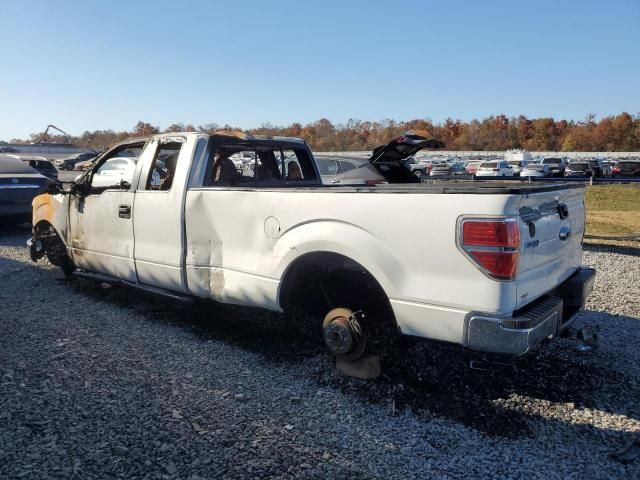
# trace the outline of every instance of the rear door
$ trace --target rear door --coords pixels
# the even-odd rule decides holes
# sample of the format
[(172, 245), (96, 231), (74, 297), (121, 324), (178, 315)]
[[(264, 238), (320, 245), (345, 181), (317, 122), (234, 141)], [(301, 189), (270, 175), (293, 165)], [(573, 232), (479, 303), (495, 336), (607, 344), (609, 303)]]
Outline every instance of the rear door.
[(585, 224), (584, 187), (579, 187), (524, 195), (519, 207), (519, 220), (521, 236), (520, 255), (517, 282), (517, 309), (525, 305), (551, 290), (568, 278), (580, 266), (582, 258), (582, 241)]
[(178, 291), (186, 291), (186, 282), (183, 277), (182, 260), (184, 242), (183, 225), (184, 199), (189, 167), (197, 136), (175, 136), (156, 137), (147, 148), (152, 153), (145, 158), (135, 193), (135, 202), (133, 214), (133, 231), (135, 239), (134, 254), (138, 283)]

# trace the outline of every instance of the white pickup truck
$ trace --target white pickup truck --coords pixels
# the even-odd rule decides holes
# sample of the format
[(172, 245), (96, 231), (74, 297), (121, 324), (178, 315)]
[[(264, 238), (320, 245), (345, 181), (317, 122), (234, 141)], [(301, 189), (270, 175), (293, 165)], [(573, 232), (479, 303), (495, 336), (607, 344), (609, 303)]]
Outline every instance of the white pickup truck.
[[(67, 274), (120, 283), (180, 298), (200, 297), (233, 304), (260, 307), (274, 311), (303, 310), (314, 318), (332, 355), (353, 361), (388, 336), (388, 331), (458, 344), (474, 350), (521, 355), (566, 327), (592, 289), (595, 271), (580, 267), (585, 223), (584, 187), (580, 184), (447, 180), (422, 183), (400, 162), (423, 148), (437, 147), (439, 143), (409, 133), (375, 150), (370, 162), (388, 182), (369, 185), (323, 185), (311, 151), (302, 139), (224, 134), (174, 133), (129, 140), (105, 152), (70, 188), (38, 196), (33, 200), (33, 235), (28, 243), (33, 261), (45, 256)], [(229, 158), (243, 157), (242, 169)]]

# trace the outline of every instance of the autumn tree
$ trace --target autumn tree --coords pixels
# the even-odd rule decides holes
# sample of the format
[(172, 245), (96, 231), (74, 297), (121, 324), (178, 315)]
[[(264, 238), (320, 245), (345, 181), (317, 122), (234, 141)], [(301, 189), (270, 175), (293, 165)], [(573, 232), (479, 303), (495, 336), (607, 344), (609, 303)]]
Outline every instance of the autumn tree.
[(146, 136), (154, 134), (159, 133), (159, 128), (151, 125), (150, 123), (139, 121), (134, 128), (132, 134), (135, 136)]
[[(445, 142), (447, 150), (505, 150), (511, 148), (522, 148), (533, 151), (640, 151), (640, 115), (623, 112), (617, 115), (604, 117), (599, 120), (592, 113), (579, 122), (546, 118), (508, 117), (504, 115), (495, 115), (484, 119), (465, 122), (448, 118), (443, 123), (435, 124), (425, 117), (401, 122), (390, 119), (371, 121), (350, 119), (344, 124), (334, 124), (325, 117), (304, 125), (297, 122), (282, 126), (265, 123), (258, 127), (244, 131), (251, 134), (279, 135), (301, 137), (316, 151), (370, 150), (408, 131), (427, 137), (433, 137)], [(128, 137), (149, 135), (159, 132), (159, 128), (145, 122), (138, 122), (132, 131), (97, 130), (84, 132), (80, 135), (70, 137), (69, 141), (75, 145), (102, 150)], [(228, 124), (209, 123), (196, 127), (192, 124), (173, 123), (164, 129), (165, 132), (196, 131), (209, 134), (222, 130), (240, 130)], [(11, 143), (26, 143), (42, 141), (42, 133), (36, 133), (25, 139), (13, 139)], [(50, 136), (50, 141), (65, 142), (64, 136)]]

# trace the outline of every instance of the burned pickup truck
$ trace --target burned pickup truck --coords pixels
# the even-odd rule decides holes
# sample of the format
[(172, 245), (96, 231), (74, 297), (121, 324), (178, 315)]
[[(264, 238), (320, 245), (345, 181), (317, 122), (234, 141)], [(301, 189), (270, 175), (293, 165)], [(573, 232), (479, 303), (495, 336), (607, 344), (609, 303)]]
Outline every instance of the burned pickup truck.
[(374, 150), (370, 163), (387, 183), (343, 185), (323, 185), (311, 151), (301, 139), (227, 134), (174, 133), (129, 140), (108, 150), (69, 189), (36, 197), (33, 203), (33, 235), (28, 244), (34, 261), (44, 256), (69, 274), (116, 282), (180, 298), (202, 297), (221, 302), (280, 311), (302, 311), (315, 320), (331, 354), (350, 361), (379, 346), (378, 340), (390, 338), (389, 332), (454, 343), (476, 350), (520, 355), (566, 328), (592, 288), (595, 271), (580, 267), (585, 220), (584, 185), (509, 181), (437, 181), (422, 184), (401, 162), (423, 148), (437, 147), (439, 142), (408, 134)]

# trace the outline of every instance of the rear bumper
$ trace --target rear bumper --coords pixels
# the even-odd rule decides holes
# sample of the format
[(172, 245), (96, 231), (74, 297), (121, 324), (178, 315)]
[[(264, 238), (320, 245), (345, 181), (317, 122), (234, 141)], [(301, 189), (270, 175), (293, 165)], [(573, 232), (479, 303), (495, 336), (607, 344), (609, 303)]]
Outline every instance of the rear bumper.
[(545, 339), (554, 337), (570, 324), (576, 313), (582, 309), (587, 298), (592, 290), (595, 277), (595, 270), (590, 268), (581, 268), (568, 279), (548, 294), (517, 311), (510, 317), (497, 316), (472, 312), (467, 315), (465, 330), (466, 346), (474, 350), (517, 355), (522, 355), (530, 351)]

